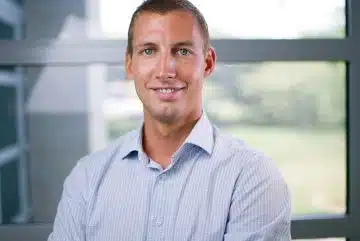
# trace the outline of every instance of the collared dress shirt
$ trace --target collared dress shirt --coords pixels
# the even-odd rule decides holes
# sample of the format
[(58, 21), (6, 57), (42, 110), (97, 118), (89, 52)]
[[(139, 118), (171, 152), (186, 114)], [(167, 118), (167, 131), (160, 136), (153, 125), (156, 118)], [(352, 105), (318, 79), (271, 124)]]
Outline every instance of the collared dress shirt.
[(172, 156), (170, 165), (164, 169), (144, 153), (142, 146), (142, 126), (126, 134), (103, 150), (89, 155), (79, 160), (65, 180), (61, 199), (59, 203), (52, 232), (47, 241), (287, 241), (291, 240), (290, 228), (291, 218), (291, 205), (288, 187), (272, 160), (259, 151), (253, 149), (243, 141), (221, 132), (210, 122), (204, 112), (182, 145)]

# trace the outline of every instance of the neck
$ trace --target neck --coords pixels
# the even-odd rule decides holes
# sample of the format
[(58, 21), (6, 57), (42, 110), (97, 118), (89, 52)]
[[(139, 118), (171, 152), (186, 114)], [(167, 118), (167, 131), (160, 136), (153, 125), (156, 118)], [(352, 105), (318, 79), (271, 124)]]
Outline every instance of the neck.
[(200, 114), (192, 115), (185, 118), (181, 121), (171, 124), (167, 124), (161, 123), (148, 116), (144, 115), (143, 145), (144, 150), (147, 155), (154, 161), (161, 165), (163, 168), (167, 166), (171, 163), (171, 157), (183, 143), (190, 133), (194, 126), (201, 116), (201, 111)]

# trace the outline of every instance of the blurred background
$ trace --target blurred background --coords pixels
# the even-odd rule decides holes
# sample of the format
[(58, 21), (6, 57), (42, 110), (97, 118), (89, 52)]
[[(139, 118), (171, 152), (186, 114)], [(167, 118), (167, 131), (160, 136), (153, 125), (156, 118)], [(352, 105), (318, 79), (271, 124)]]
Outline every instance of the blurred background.
[[(343, 240), (347, 237), (360, 236), (359, 231), (354, 231), (360, 214), (352, 221), (348, 217), (349, 191), (350, 187), (349, 168), (349, 154), (348, 101), (349, 85), (358, 72), (349, 72), (349, 62), (360, 57), (358, 50), (348, 51), (360, 37), (348, 37), (350, 23), (357, 27), (359, 18), (349, 18), (349, 6), (360, 6), (344, 0), (237, 0), (208, 1), (204, 0), (193, 0), (194, 4), (202, 11), (209, 24), (210, 34), (219, 58), (214, 74), (206, 80), (204, 92), (204, 107), (210, 118), (220, 129), (244, 140), (256, 148), (262, 150), (275, 160), (291, 189), (294, 221), (294, 240)], [(0, 57), (0, 225), (0, 240), (15, 240), (19, 235), (16, 227), (27, 227), (25, 231), (32, 235), (29, 240), (46, 236), (51, 230), (64, 179), (78, 160), (83, 156), (102, 148), (123, 134), (141, 124), (142, 118), (142, 106), (136, 95), (133, 82), (125, 79), (123, 56), (131, 14), (142, 1), (76, 0), (0, 0)], [(94, 42), (94, 47), (103, 51), (99, 58), (93, 56), (87, 61), (88, 52)], [(360, 198), (360, 190), (353, 195)], [(353, 141), (360, 137), (354, 134)]]

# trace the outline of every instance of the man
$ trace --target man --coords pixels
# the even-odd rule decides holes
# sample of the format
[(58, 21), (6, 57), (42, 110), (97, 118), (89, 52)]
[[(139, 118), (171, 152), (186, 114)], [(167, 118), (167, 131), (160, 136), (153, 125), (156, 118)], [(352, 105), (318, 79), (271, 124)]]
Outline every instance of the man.
[(209, 46), (209, 35), (206, 22), (200, 12), (189, 1), (169, 0), (156, 0), (143, 2), (133, 15), (129, 29), (126, 63), (127, 78), (134, 80), (137, 93), (143, 104), (144, 116), (143, 125), (138, 129), (128, 133), (106, 149), (85, 157), (79, 161), (65, 181), (63, 193), (58, 208), (53, 230), (48, 241), (143, 241), (147, 240), (166, 241), (281, 241), (290, 240), (290, 218), (291, 212), (288, 189), (283, 179), (271, 160), (248, 146), (243, 142), (221, 132), (211, 124), (202, 108), (202, 90), (204, 79), (214, 71), (216, 56), (214, 49)]

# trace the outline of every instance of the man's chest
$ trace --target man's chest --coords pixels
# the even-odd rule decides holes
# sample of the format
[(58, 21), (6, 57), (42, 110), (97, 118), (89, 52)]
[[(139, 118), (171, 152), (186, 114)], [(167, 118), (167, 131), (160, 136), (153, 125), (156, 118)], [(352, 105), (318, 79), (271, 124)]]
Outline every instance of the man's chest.
[(110, 169), (99, 188), (88, 211), (88, 222), (85, 230), (90, 240), (152, 240), (156, 241), (167, 240), (196, 240), (221, 241), (225, 231), (234, 180), (230, 175), (226, 176), (212, 170), (200, 170), (194, 165), (180, 170), (173, 170), (162, 173), (145, 169), (120, 166)]

